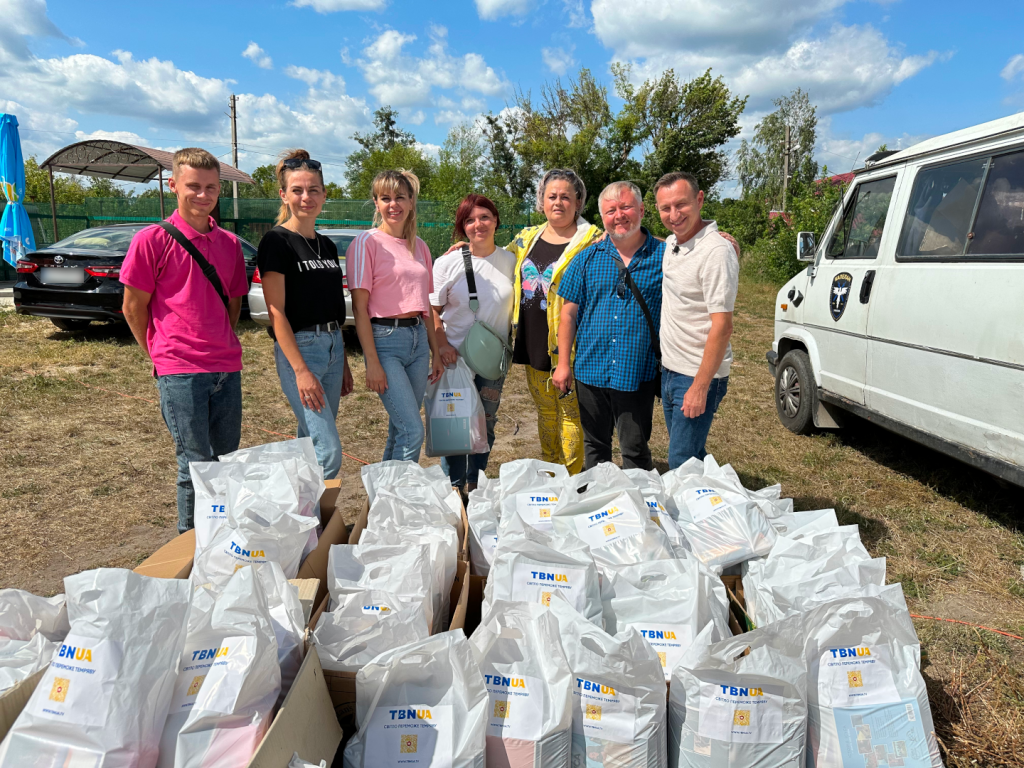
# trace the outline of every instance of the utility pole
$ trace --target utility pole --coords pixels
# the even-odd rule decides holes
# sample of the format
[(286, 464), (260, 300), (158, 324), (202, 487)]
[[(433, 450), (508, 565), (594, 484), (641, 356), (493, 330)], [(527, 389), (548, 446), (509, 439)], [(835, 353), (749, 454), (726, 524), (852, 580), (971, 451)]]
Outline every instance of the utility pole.
[[(230, 97), (231, 140), (232, 142), (232, 164), (237, 170), (238, 166), (237, 120), (236, 105), (236, 97), (233, 93)], [(235, 222), (235, 227), (237, 231), (237, 222), (239, 214), (238, 209), (238, 181), (232, 181), (233, 211)]]
[(782, 192), (782, 212), (785, 213), (786, 209), (789, 173), (789, 168), (791, 148), (790, 135), (790, 126), (787, 124), (785, 131), (784, 162), (783, 187)]

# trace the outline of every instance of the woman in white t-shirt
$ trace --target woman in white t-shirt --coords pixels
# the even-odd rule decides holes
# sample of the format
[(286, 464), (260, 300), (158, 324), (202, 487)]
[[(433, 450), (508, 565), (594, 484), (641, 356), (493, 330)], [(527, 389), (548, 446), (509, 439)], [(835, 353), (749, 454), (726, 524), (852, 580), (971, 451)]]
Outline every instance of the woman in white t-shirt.
[[(473, 324), (478, 320), (484, 322), (505, 339), (509, 334), (514, 303), (514, 281), (516, 257), (508, 251), (495, 245), (495, 232), (500, 223), (499, 211), (491, 200), (481, 195), (470, 194), (460, 204), (455, 218), (454, 236), (457, 241), (468, 241), (479, 303), (475, 316), (470, 307), (465, 265), (461, 248), (453, 250), (437, 259), (433, 266), (434, 292), (430, 293), (436, 339), (441, 360), (446, 365), (455, 365), (459, 348)], [(444, 457), (440, 463), (454, 485), (467, 493), (476, 488), (478, 473), (486, 469), (489, 453)], [(485, 411), (488, 445), (493, 446), (494, 432), (504, 379), (490, 380), (477, 375), (475, 381)]]

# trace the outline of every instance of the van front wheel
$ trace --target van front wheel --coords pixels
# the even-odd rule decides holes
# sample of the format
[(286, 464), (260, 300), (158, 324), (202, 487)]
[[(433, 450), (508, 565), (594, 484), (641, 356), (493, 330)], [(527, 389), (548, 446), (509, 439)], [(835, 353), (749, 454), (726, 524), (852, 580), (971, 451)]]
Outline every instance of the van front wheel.
[(793, 349), (784, 356), (777, 367), (775, 386), (775, 403), (778, 415), (783, 425), (792, 432), (803, 435), (811, 433), (814, 429), (813, 414), (815, 403), (815, 384), (808, 355), (803, 350)]

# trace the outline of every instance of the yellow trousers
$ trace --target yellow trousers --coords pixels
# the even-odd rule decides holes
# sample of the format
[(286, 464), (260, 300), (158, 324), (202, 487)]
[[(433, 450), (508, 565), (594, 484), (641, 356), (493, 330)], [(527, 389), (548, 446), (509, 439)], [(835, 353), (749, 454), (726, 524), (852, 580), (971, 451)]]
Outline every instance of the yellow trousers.
[(562, 398), (557, 388), (550, 382), (550, 372), (538, 370), (526, 364), (525, 369), (528, 386), (538, 411), (538, 431), (544, 461), (565, 465), (572, 476), (583, 470), (584, 458), (583, 436), (578, 401), (575, 389), (569, 396)]

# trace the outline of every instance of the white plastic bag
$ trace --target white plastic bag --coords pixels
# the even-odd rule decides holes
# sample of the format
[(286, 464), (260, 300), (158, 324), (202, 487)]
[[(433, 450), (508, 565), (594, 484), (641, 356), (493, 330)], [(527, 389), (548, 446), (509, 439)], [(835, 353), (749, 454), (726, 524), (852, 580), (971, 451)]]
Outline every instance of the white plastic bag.
[(192, 581), (196, 586), (210, 584), (219, 589), (224, 587), (235, 571), (244, 566), (272, 561), (279, 563), (287, 578), (295, 578), (312, 529), (317, 527), (317, 518), (299, 515), (297, 494), (283, 465), (274, 465), (267, 480), (228, 481), (228, 517), (226, 523), (218, 528), (209, 546), (200, 553), (193, 566)]
[[(576, 536), (587, 544), (595, 561), (601, 565), (625, 565), (656, 559), (670, 559), (676, 555), (663, 530), (649, 518), (647, 505), (640, 492), (622, 471), (615, 467), (626, 487), (602, 483), (595, 474), (615, 465), (600, 465), (567, 480), (558, 502), (552, 512), (552, 522), (555, 534), (559, 536)], [(586, 492), (579, 490), (585, 486)]]
[(69, 576), (64, 580), (70, 629), (25, 707), (0, 746), (0, 765), (4, 768), (59, 768), (63, 766), (99, 765), (105, 768), (152, 768), (156, 763), (161, 732), (171, 699), (178, 663), (186, 635), (191, 586), (187, 580), (151, 578), (120, 569), (97, 569)]
[(495, 491), (475, 490), (469, 493), (470, 498), (467, 508), (467, 517), (469, 525), (469, 551), (471, 568), (474, 575), (487, 578), (499, 537), (498, 529), (500, 520), (500, 501)]
[(278, 663), (277, 644), (267, 596), (256, 568), (246, 566), (234, 574), (219, 594), (202, 587), (195, 592), (184, 651), (180, 654), (178, 674), (161, 741), (159, 767), (198, 768), (213, 765), (244, 765), (251, 758), (269, 725), (273, 708), (280, 692), (281, 674)]
[(558, 620), (561, 643), (573, 675), (573, 714), (572, 765), (614, 768), (663, 768), (667, 765), (666, 744), (666, 684), (657, 652), (633, 629), (613, 637), (584, 619), (563, 599), (553, 598), (550, 609)]
[(532, 459), (521, 459), (503, 464), (499, 471), (501, 491), (500, 500), (501, 511), (499, 525), (499, 533), (508, 527), (513, 518), (518, 516), (526, 523), (543, 532), (551, 533), (551, 512), (556, 504), (563, 484), (570, 477), (565, 466)]
[(312, 644), (316, 645), (323, 669), (355, 673), (380, 654), (410, 643), (428, 638), (431, 632), (424, 603), (403, 603), (390, 596), (370, 591), (349, 596), (348, 600), (334, 611), (322, 614), (311, 637)]
[(0, 593), (0, 693), (23, 681), (47, 665), (57, 648), (57, 643), (64, 639), (69, 629), (64, 594), (47, 599), (18, 589), (2, 589)]
[(780, 535), (790, 538), (797, 538), (806, 534), (840, 527), (834, 509), (833, 508), (784, 514), (770, 520), (772, 525)]
[(678, 555), (691, 551), (690, 546), (678, 525), (678, 510), (674, 501), (665, 489), (664, 483), (657, 470), (646, 471), (638, 468), (631, 468), (623, 471), (634, 482), (641, 493), (647, 505), (650, 518), (662, 528)]
[(614, 635), (632, 628), (639, 632), (657, 653), (667, 680), (671, 678), (672, 670), (705, 626), (710, 623), (715, 627), (711, 641), (718, 641), (731, 636), (728, 624), (728, 600), (722, 581), (697, 559), (692, 558), (654, 561), (604, 571), (602, 581), (605, 631)]
[(35, 595), (27, 591), (15, 589), (0, 589), (0, 637), (26, 641), (37, 634), (42, 634), (47, 640), (56, 642), (62, 640), (70, 629), (65, 596), (60, 594), (48, 598)]
[(778, 628), (802, 627), (805, 639), (805, 661), (808, 671), (809, 722), (808, 727), (809, 748), (814, 752), (807, 762), (821, 768), (838, 768), (864, 764), (864, 755), (873, 753), (880, 759), (883, 749), (891, 766), (891, 756), (913, 766), (942, 767), (925, 683), (920, 671), (920, 647), (912, 620), (896, 594), (835, 601), (778, 623)]
[(428, 384), (424, 400), (425, 420), (425, 454), (430, 457), (487, 453), (490, 449), (487, 441), (485, 413), (475, 383), (475, 376), (460, 355), (454, 366), (447, 367), (436, 382)]
[(722, 568), (767, 554), (773, 547), (777, 534), (756, 504), (724, 482), (706, 476), (699, 478), (687, 478), (673, 496), (679, 511), (678, 523), (694, 554), (708, 566)]
[(309, 763), (301, 758), (298, 752), (293, 752), (293, 756), (289, 762), (287, 768), (328, 768), (327, 765), (326, 760), (321, 760), (319, 764)]
[(345, 768), (397, 768), (410, 765), (447, 766), (454, 768), (483, 768), (488, 697), (483, 677), (462, 630), (453, 630), (383, 653), (360, 670), (356, 678), (356, 715), (359, 728), (344, 750)]
[(451, 591), (456, 577), (459, 548), (458, 536), (455, 530), (448, 526), (432, 526), (412, 527), (399, 525), (390, 520), (383, 520), (376, 530), (365, 529), (360, 538), (360, 544), (373, 545), (395, 545), (400, 546), (412, 543), (429, 545), (433, 574), (440, 579), (434, 586), (434, 590), (440, 595), (440, 604), (435, 617), (435, 631), (443, 631), (449, 619)]
[(328, 584), (332, 609), (341, 604), (347, 594), (373, 590), (389, 593), (404, 601), (423, 603), (433, 627), (440, 611), (441, 598), (436, 589), (443, 579), (444, 562), (436, 563), (432, 560), (430, 545), (359, 545), (335, 545), (330, 548), (328, 563)]
[(762, 626), (796, 613), (804, 612), (818, 605), (838, 599), (863, 595), (871, 587), (879, 588), (885, 586), (886, 558), (877, 558), (869, 560), (863, 560), (826, 572), (777, 586), (771, 586), (768, 599), (760, 601), (758, 606), (759, 622)]
[(378, 489), (387, 488), (393, 492), (400, 493), (399, 488), (428, 486), (434, 489), (441, 498), (445, 498), (452, 490), (451, 481), (438, 464), (424, 467), (413, 461), (389, 460), (363, 466), (360, 471), (361, 478), (371, 506), (375, 500)]
[(254, 464), (259, 463), (266, 464), (285, 463), (294, 473), (300, 499), (300, 514), (319, 518), (319, 499), (325, 489), (323, 469), (318, 462), (311, 437), (289, 440), (252, 446), (219, 457), (221, 462)]
[(449, 486), (449, 495), (441, 497), (434, 488), (409, 486), (392, 489), (388, 487), (379, 488), (375, 498), (368, 510), (367, 529), (374, 530), (389, 522), (402, 526), (414, 527), (437, 526), (447, 525), (456, 530), (460, 541), (464, 535), (461, 511), (462, 505), (460, 495)]
[(550, 611), (538, 604), (496, 601), (483, 614), (480, 624), (469, 640), (483, 675), (489, 698), (487, 709), (487, 763), (492, 766), (511, 766), (515, 768), (564, 768), (569, 764), (572, 726), (572, 673), (561, 647), (558, 622)]
[(815, 576), (858, 562), (871, 560), (870, 556), (860, 540), (858, 526), (850, 525), (823, 531), (810, 532), (793, 538), (787, 536), (779, 537), (768, 557), (747, 563), (743, 580), (747, 611), (757, 624), (763, 624), (769, 616), (777, 616), (771, 608), (771, 591), (773, 587), (807, 580)]
[(554, 594), (562, 594), (572, 606), (588, 620), (601, 627), (602, 611), (599, 575), (589, 547), (576, 537), (566, 538), (545, 535), (516, 517), (499, 541), (490, 573), (485, 586), (483, 601), (486, 606), (497, 600), (530, 602), (548, 605)]
[(777, 624), (709, 645), (711, 626), (704, 630), (674, 670), (670, 690), (669, 717), (669, 751), (671, 768), (720, 768), (724, 766), (804, 766), (806, 757), (807, 703), (807, 673), (802, 657), (802, 643), (799, 632), (780, 632)]
[(275, 562), (269, 562), (262, 565), (254, 566), (267, 596), (271, 619), (277, 643), (279, 664), (281, 671), (281, 689), (277, 704), (281, 704), (287, 695), (304, 659), (305, 645), (305, 624), (304, 613), (298, 592), (298, 588), (287, 580), (280, 565)]

